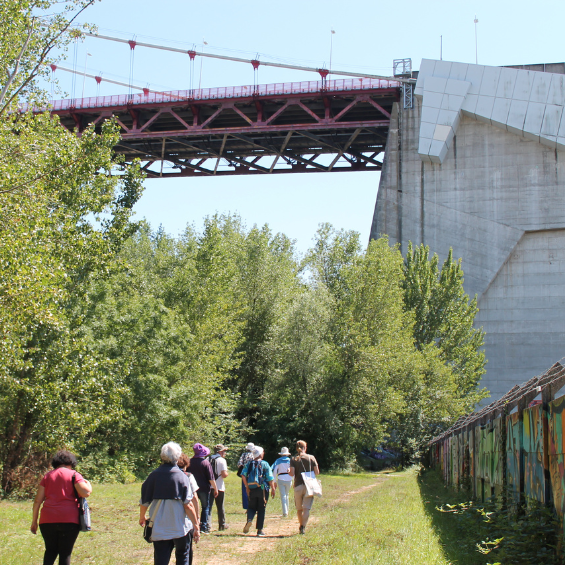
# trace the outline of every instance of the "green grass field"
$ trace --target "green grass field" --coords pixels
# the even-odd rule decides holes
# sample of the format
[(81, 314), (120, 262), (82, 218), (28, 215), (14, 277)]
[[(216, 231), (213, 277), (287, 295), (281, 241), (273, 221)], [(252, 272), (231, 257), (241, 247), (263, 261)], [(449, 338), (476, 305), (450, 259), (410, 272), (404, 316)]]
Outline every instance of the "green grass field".
[[(432, 473), (421, 479), (412, 469), (398, 473), (341, 475), (322, 475), (324, 497), (315, 501), (312, 522), (305, 536), (298, 536), (294, 509), (288, 519), (280, 518), (280, 500), (269, 501), (265, 530), (273, 535), (265, 540), (242, 536), (241, 529), (246, 521), (241, 507), (239, 479), (232, 473), (227, 481), (227, 520), (231, 528), (226, 532), (205, 536), (195, 551), (195, 564), (232, 563), (264, 564), (267, 557), (270, 565), (320, 565), (324, 564), (387, 565), (482, 565), (487, 561), (474, 550), (472, 541), (459, 531), (451, 516), (436, 512), (435, 506), (445, 501), (453, 502), (453, 493), (448, 492)], [(73, 555), (73, 564), (123, 565), (152, 564), (152, 547), (142, 539), (140, 527), (137, 523), (140, 484), (125, 485), (95, 485), (90, 501), (93, 515), (93, 532), (80, 534)], [(32, 502), (15, 502), (1, 501), (0, 506), (0, 565), (34, 565), (42, 562), (43, 544), (41, 536), (33, 536), (29, 531)]]

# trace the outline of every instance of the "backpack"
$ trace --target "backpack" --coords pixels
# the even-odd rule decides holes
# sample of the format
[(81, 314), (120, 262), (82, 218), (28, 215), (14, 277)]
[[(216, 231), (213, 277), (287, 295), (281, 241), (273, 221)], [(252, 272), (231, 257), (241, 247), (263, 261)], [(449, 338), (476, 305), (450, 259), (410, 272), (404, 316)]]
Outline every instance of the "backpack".
[(211, 464), (214, 475), (215, 480), (217, 480), (220, 476), (220, 474), (217, 469), (217, 463), (220, 456), (220, 455), (216, 454), (216, 455), (210, 457), (209, 460), (210, 464)]
[(264, 480), (263, 475), (264, 471), (261, 460), (257, 461), (252, 461), (248, 463), (249, 469), (247, 475), (247, 484), (250, 489), (262, 488)]

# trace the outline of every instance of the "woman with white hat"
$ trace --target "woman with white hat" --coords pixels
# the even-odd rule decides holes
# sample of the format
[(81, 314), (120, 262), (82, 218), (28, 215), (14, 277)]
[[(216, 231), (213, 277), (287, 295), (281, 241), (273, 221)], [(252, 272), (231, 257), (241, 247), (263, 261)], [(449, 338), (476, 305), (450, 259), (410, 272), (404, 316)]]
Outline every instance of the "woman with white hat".
[(283, 447), (279, 454), (280, 456), (273, 464), (271, 468), (279, 489), (281, 501), (283, 518), (284, 517), (288, 516), (289, 510), (289, 494), (292, 482), (292, 478), (289, 473), (290, 465), (290, 453), (288, 447)]
[[(252, 452), (256, 445), (250, 442), (246, 446), (245, 450), (240, 457), (238, 463), (238, 469), (237, 474), (240, 478), (244, 467), (248, 462), (254, 460)], [(248, 498), (246, 488), (244, 483), (242, 479), (242, 505), (244, 510), (248, 510)]]

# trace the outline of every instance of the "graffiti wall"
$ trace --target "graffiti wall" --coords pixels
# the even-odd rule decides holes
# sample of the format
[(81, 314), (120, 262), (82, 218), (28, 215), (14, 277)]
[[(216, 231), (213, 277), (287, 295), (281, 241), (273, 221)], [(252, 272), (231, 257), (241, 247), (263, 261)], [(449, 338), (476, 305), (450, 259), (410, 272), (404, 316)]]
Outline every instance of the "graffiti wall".
[(549, 404), (548, 421), (548, 457), (549, 473), (554, 505), (559, 515), (565, 516), (565, 466), (564, 462), (565, 444), (565, 396), (555, 400)]
[(459, 419), (454, 426), (433, 440), (430, 446), (432, 466), (441, 469), (445, 482), (457, 487), (471, 488), (475, 498), (483, 501), (493, 496), (504, 495), (510, 508), (535, 502), (553, 506), (565, 530), (565, 364), (562, 359), (544, 373), (519, 386), (513, 387), (505, 396), (479, 411)]
[(546, 428), (546, 413), (540, 403), (539, 405), (523, 410), (523, 444), (524, 466), (524, 493), (527, 500), (536, 500), (543, 503), (546, 503), (546, 486), (545, 471), (546, 467), (545, 463), (547, 455), (544, 449), (544, 428)]
[(506, 416), (506, 479), (508, 499), (511, 504), (517, 507), (521, 502), (521, 495), (522, 489), (520, 476), (523, 472), (522, 454), (523, 450), (522, 439), (523, 435), (522, 420), (517, 412)]

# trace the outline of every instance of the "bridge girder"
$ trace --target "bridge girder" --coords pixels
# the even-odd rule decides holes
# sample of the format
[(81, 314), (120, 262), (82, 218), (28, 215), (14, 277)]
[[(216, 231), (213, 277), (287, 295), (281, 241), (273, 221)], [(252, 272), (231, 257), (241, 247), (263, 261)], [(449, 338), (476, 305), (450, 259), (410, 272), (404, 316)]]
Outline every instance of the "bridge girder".
[(148, 176), (172, 177), (247, 174), (280, 174), (296, 172), (337, 172), (381, 169), (382, 163), (377, 158), (385, 149), (392, 106), (399, 98), (399, 88), (376, 88), (335, 92), (323, 91), (201, 100), (186, 99), (142, 103), (130, 100), (122, 104), (53, 110), (66, 128), (80, 132), (90, 124), (99, 129), (104, 120), (114, 117), (120, 127), (122, 139), (115, 148), (129, 162), (136, 158), (140, 159)]

